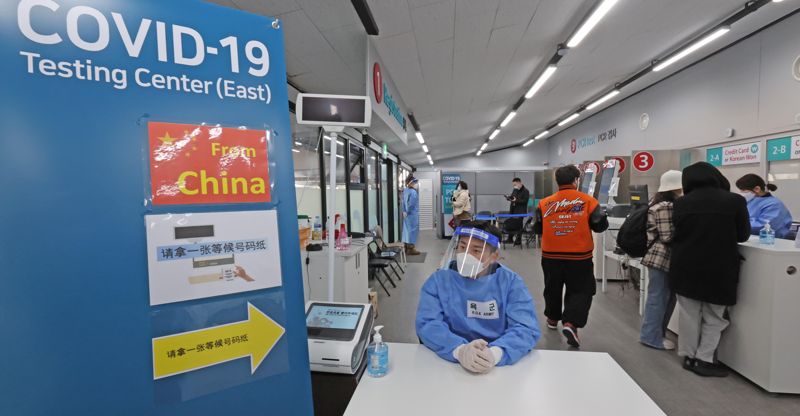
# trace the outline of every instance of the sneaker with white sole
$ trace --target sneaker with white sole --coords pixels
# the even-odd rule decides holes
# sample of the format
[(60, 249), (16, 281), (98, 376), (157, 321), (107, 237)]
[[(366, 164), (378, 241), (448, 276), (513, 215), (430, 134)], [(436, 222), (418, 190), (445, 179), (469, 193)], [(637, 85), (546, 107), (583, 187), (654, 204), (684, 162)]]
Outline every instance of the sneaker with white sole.
[(663, 346), (664, 350), (673, 350), (676, 348), (676, 344), (672, 341), (667, 339), (664, 339), (663, 342)]
[(570, 323), (564, 323), (563, 326), (562, 333), (565, 337), (567, 339), (567, 343), (571, 346), (575, 348), (580, 348), (580, 341), (578, 335), (578, 329)]
[(553, 320), (549, 318), (546, 319), (546, 327), (552, 330), (556, 330), (558, 326), (558, 322), (557, 320)]

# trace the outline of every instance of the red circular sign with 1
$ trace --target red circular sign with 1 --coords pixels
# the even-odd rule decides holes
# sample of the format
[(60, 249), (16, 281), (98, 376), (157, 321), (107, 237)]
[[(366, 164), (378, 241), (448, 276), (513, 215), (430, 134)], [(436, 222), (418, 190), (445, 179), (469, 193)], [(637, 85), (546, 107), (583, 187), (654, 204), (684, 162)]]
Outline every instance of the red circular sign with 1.
[(576, 139), (572, 139), (571, 144), (571, 148), (570, 146), (571, 153), (575, 153), (577, 149), (577, 143)]
[(652, 153), (644, 151), (638, 152), (633, 156), (633, 165), (635, 169), (641, 172), (646, 172), (650, 170), (654, 165), (654, 157)]
[(380, 103), (382, 102), (382, 97), (383, 93), (381, 72), (379, 63), (375, 62), (373, 66), (373, 85), (375, 97), (377, 102)]

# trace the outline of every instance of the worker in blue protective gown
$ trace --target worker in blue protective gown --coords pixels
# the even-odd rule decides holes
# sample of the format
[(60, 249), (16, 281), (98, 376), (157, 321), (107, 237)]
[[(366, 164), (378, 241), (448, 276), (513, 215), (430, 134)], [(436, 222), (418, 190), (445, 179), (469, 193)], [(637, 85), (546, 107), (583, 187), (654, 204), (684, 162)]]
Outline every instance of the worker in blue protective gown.
[(402, 240), (405, 245), (406, 255), (417, 255), (421, 254), (415, 247), (417, 241), (419, 230), (419, 207), (418, 184), (418, 179), (410, 175), (406, 181), (406, 189), (403, 193), (403, 221)]
[(747, 201), (747, 206), (749, 214), (751, 229), (751, 234), (758, 235), (768, 222), (769, 223), (777, 238), (787, 238), (790, 233), (790, 229), (793, 221), (791, 214), (781, 200), (774, 196), (770, 193), (777, 190), (777, 186), (773, 184), (767, 184), (760, 176), (753, 174), (747, 174), (737, 180), (735, 184)]
[(506, 267), (498, 263), (501, 231), (490, 224), (481, 222), (467, 222), (457, 228), (439, 269), (422, 286), (416, 319), (416, 331), (422, 343), (445, 360), (459, 363), (467, 370), (474, 373), (486, 373), (494, 367), (514, 364), (533, 349), (541, 334), (536, 316), (533, 300), (521, 277)]

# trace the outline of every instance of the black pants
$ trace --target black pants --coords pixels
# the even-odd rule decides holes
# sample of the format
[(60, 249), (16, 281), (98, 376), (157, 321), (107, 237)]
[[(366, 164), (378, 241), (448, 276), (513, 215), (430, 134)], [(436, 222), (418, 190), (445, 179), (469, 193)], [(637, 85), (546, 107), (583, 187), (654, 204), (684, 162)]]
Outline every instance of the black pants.
[(504, 224), (504, 229), (508, 235), (505, 243), (511, 243), (512, 241), (516, 244), (521, 244), (523, 227), (523, 222), (522, 218), (507, 218)]
[[(596, 284), (593, 272), (593, 263), (591, 259), (583, 260), (562, 260), (542, 258), (542, 264), (545, 282), (544, 296), (545, 302), (545, 316), (556, 321), (560, 320), (580, 328), (586, 325), (593, 297), (596, 292)], [(562, 309), (562, 292), (563, 294), (563, 312)], [(564, 294), (563, 287), (567, 287)]]

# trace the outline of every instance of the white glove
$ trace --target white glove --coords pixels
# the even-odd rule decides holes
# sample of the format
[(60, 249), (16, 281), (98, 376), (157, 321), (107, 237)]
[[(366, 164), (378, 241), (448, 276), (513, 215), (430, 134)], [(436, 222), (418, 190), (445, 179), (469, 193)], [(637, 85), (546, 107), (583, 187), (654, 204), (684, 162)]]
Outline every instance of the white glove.
[(458, 347), (454, 354), (461, 365), (467, 370), (471, 372), (480, 374), (489, 372), (496, 364), (494, 356), (486, 341), (482, 339), (477, 339), (465, 345)]

